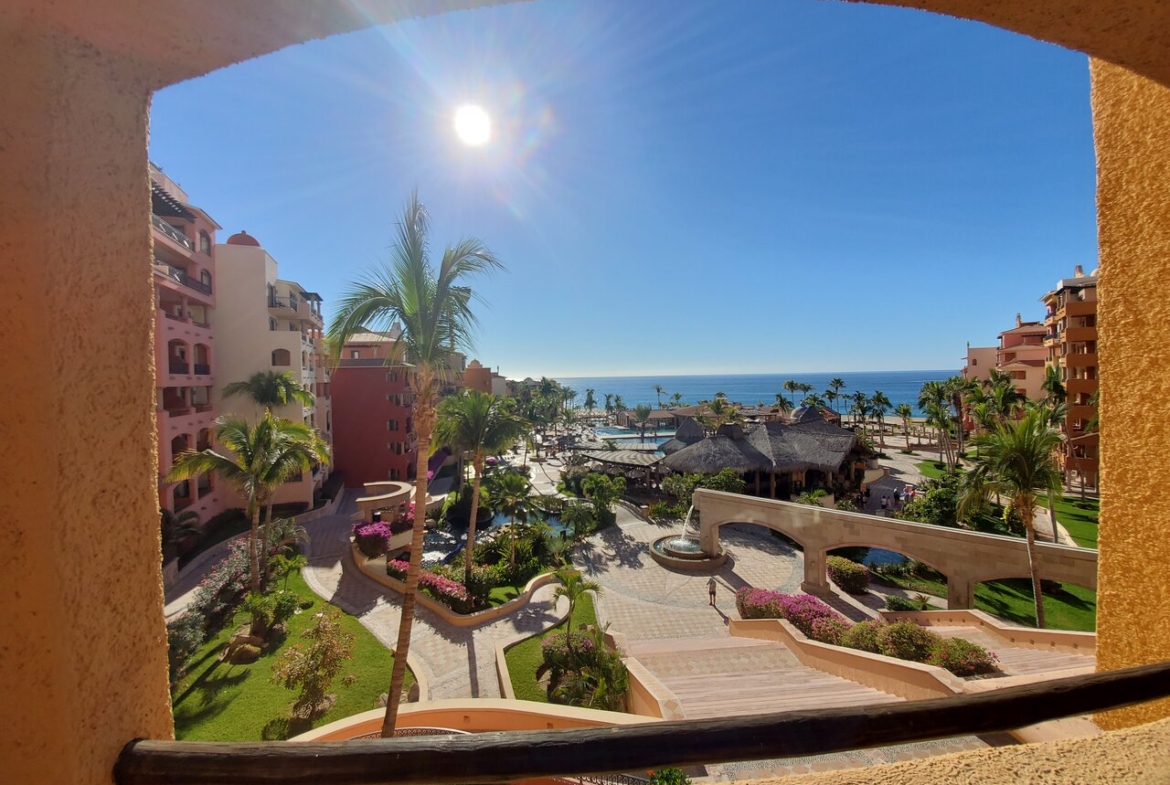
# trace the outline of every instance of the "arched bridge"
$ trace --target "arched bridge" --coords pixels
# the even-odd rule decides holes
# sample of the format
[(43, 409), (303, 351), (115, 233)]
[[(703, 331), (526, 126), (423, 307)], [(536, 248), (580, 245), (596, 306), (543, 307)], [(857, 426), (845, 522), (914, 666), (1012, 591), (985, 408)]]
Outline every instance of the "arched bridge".
[[(704, 489), (694, 492), (694, 507), (700, 511), (700, 545), (705, 554), (719, 553), (719, 527), (729, 523), (755, 523), (777, 531), (800, 543), (804, 553), (804, 592), (824, 595), (830, 591), (824, 563), (828, 551), (847, 546), (868, 546), (894, 551), (927, 564), (948, 577), (948, 604), (951, 609), (971, 609), (975, 585), (983, 581), (1030, 576), (1025, 539), (948, 528)], [(1098, 551), (1045, 543), (1036, 543), (1040, 577), (1096, 589)]]

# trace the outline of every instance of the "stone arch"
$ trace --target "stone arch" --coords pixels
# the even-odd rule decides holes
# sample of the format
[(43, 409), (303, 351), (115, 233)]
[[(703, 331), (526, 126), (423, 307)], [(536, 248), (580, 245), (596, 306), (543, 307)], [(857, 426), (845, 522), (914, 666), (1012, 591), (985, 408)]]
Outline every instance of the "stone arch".
[(896, 549), (887, 544), (878, 544), (870, 542), (863, 538), (838, 543), (834, 543), (823, 546), (822, 559), (830, 552), (841, 548), (858, 547), (874, 548), (898, 553), (905, 557), (921, 563), (942, 574), (946, 575), (946, 570), (938, 566), (929, 558), (924, 558), (909, 552), (910, 549)]
[(720, 529), (724, 526), (735, 524), (744, 524), (760, 526), (779, 533), (790, 539), (798, 544), (803, 551), (805, 548), (805, 544), (799, 534), (790, 533), (786, 528), (772, 522), (755, 520), (739, 519), (734, 517), (711, 524), (711, 529), (716, 530)]

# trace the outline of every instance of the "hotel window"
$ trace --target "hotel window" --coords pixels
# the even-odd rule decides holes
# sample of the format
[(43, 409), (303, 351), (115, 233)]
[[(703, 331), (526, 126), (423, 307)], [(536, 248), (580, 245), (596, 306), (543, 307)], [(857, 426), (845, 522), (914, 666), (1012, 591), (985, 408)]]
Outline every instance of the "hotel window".
[(206, 270), (202, 270), (200, 274), (201, 283), (208, 287), (210, 289), (212, 282), (212, 278), (210, 272)]
[(978, 365), (978, 363), (977, 358), (972, 358), (971, 362), (971, 366), (974, 367)]
[(277, 331), (277, 323), (275, 319), (270, 318), (269, 323), (269, 327), (270, 331)]
[(394, 432), (399, 431), (399, 421), (395, 419), (392, 419), (387, 421), (388, 430)]
[(209, 234), (205, 231), (200, 231), (199, 236), (200, 251), (205, 254), (211, 255), (211, 240)]
[(352, 359), (360, 359), (360, 350), (351, 350), (350, 357)]
[(393, 469), (393, 468), (389, 470), (389, 478), (391, 481), (395, 481), (399, 480), (400, 473), (398, 469)]

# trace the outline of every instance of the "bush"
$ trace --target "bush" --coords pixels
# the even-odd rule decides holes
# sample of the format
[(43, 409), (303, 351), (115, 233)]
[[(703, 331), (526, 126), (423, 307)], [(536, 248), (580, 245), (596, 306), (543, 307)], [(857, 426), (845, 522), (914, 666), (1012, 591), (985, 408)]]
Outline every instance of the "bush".
[(649, 505), (648, 516), (652, 521), (659, 521), (676, 520), (685, 516), (686, 510), (676, 505), (672, 505), (662, 501), (656, 501)]
[(994, 672), (996, 668), (997, 656), (978, 645), (961, 638), (939, 638), (934, 644), (926, 662), (945, 669), (955, 675), (963, 677)]
[(742, 619), (775, 619), (782, 618), (779, 602), (779, 598), (785, 595), (769, 590), (750, 587), (743, 587), (736, 592), (735, 603), (737, 611)]
[(851, 594), (863, 594), (867, 592), (870, 576), (870, 570), (863, 565), (839, 556), (828, 556), (826, 562), (829, 578), (843, 590)]
[[(456, 613), (465, 614), (475, 611), (480, 605), (463, 584), (451, 579), (423, 569), (420, 573), (418, 589), (424, 594), (444, 604)], [(387, 564), (387, 575), (404, 581), (409, 567), (408, 562), (389, 560)]]
[(670, 767), (657, 770), (653, 770), (649, 772), (651, 785), (691, 785), (691, 778), (678, 768)]
[(593, 641), (589, 636), (578, 633), (572, 636), (572, 646), (569, 645), (569, 636), (565, 633), (554, 633), (543, 640), (541, 647), (543, 663), (555, 671), (576, 670), (590, 665), (596, 660)]
[(888, 595), (885, 599), (885, 608), (888, 610), (902, 612), (919, 610), (918, 604), (906, 597), (898, 595)]
[(813, 638), (813, 624), (819, 619), (841, 619), (839, 615), (817, 598), (807, 594), (789, 595), (764, 589), (745, 587), (737, 591), (735, 599), (737, 611), (743, 619), (777, 618), (786, 620), (808, 637)]
[(272, 618), (274, 624), (282, 624), (294, 615), (300, 606), (300, 600), (295, 593), (288, 591), (281, 591), (275, 594), (272, 610)]
[(192, 654), (201, 646), (205, 639), (205, 618), (197, 612), (189, 611), (166, 625), (168, 644), (168, 661), (170, 682), (172, 686), (178, 683), (184, 672), (184, 666)]
[(372, 523), (359, 523), (354, 528), (354, 541), (360, 552), (371, 559), (386, 555), (392, 534), (391, 527), (382, 521)]
[(882, 621), (870, 620), (855, 624), (842, 635), (841, 644), (845, 647), (871, 653), (880, 653), (877, 638), (882, 627), (886, 626)]
[(938, 635), (910, 621), (904, 621), (884, 625), (876, 632), (876, 640), (879, 653), (894, 658), (916, 662), (925, 662), (939, 639)]
[(818, 642), (826, 644), (840, 646), (843, 636), (850, 628), (849, 623), (841, 619), (829, 618), (818, 618), (813, 621), (811, 629), (812, 633), (809, 637)]

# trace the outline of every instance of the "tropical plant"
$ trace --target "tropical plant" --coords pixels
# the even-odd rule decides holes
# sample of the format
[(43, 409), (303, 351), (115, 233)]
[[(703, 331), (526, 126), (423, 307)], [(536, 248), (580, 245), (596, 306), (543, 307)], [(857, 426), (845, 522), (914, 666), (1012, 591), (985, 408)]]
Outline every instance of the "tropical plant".
[(624, 477), (616, 477), (610, 478), (603, 474), (593, 473), (584, 478), (582, 482), (582, 490), (586, 498), (592, 502), (598, 514), (611, 515), (615, 504), (626, 491), (626, 482)]
[(784, 391), (789, 393), (790, 397), (789, 401), (793, 408), (795, 408), (795, 393), (799, 388), (799, 383), (794, 380), (790, 379), (783, 382), (782, 387)]
[(990, 433), (974, 438), (979, 450), (973, 471), (980, 476), (986, 493), (998, 493), (1008, 497), (1012, 507), (1022, 519), (1027, 538), (1027, 546), (1038, 627), (1045, 627), (1043, 600), (1035, 544), (1034, 510), (1040, 497), (1052, 498), (1062, 490), (1062, 475), (1052, 455), (1060, 442), (1060, 436), (1045, 424), (1040, 412), (1033, 411), (1025, 414), (1021, 420), (1004, 422)]
[(516, 548), (519, 531), (518, 524), (526, 524), (533, 511), (531, 503), (532, 487), (528, 478), (518, 472), (510, 471), (493, 475), (492, 496), (499, 510), (510, 517), (510, 565), (514, 570), (516, 563)]
[(894, 413), (900, 418), (902, 422), (906, 449), (910, 449), (909, 432), (910, 421), (913, 415), (913, 409), (909, 404), (903, 403), (896, 407)]
[(614, 411), (614, 407), (613, 403), (614, 395), (610, 393), (605, 393), (604, 396), (605, 401), (604, 405), (604, 409), (607, 415), (611, 415)]
[(635, 407), (634, 420), (640, 428), (641, 440), (644, 441), (646, 427), (649, 422), (652, 412), (651, 407), (644, 404), (640, 404)]
[(867, 434), (867, 418), (870, 411), (870, 399), (863, 391), (857, 391), (851, 397), (853, 405), (851, 410), (861, 425), (863, 435)]
[(683, 401), (683, 397), (681, 393), (672, 393), (671, 400), (671, 404), (672, 408), (677, 408), (681, 406)]
[(653, 389), (656, 393), (657, 397), (657, 405), (658, 409), (662, 409), (662, 396), (665, 391), (662, 385), (656, 384)]
[(290, 372), (278, 372), (270, 370), (253, 373), (246, 381), (232, 382), (223, 388), (222, 394), (225, 398), (240, 395), (245, 396), (261, 407), (270, 410), (295, 402), (307, 407), (313, 405), (315, 400), (312, 392), (294, 380)]
[(886, 414), (892, 407), (892, 403), (882, 391), (876, 390), (870, 398), (870, 412), (874, 415), (878, 422), (879, 432), (880, 451), (885, 452), (884, 435), (884, 419)]
[(775, 397), (775, 408), (779, 409), (782, 413), (786, 414), (792, 411), (792, 405), (788, 398), (785, 398), (782, 393), (777, 393)]
[(827, 404), (823, 396), (817, 393), (809, 393), (802, 399), (801, 404), (802, 407), (813, 407), (822, 408), (826, 406)]
[(621, 395), (614, 395), (614, 411), (619, 414), (627, 410)]
[[(842, 397), (839, 391), (847, 385), (841, 378), (835, 377), (829, 381), (825, 396), (830, 402), (834, 402)], [(835, 408), (835, 413), (840, 414)]]
[(560, 584), (554, 589), (553, 596), (554, 608), (560, 597), (565, 597), (568, 601), (568, 608), (566, 618), (566, 633), (568, 648), (572, 649), (572, 616), (577, 602), (583, 594), (591, 590), (596, 594), (601, 593), (601, 586), (595, 581), (585, 579), (579, 571), (571, 568), (562, 568), (554, 574)]
[(251, 525), (248, 541), (252, 591), (259, 594), (261, 587), (261, 567), (258, 543), (264, 539), (260, 527), (260, 510), (279, 486), (299, 472), (308, 470), (313, 461), (329, 462), (328, 449), (315, 430), (304, 424), (274, 417), (270, 411), (253, 426), (240, 418), (225, 416), (216, 421), (216, 441), (228, 449), (229, 455), (222, 454), (210, 448), (200, 451), (187, 451), (181, 454), (166, 477), (166, 481), (184, 481), (212, 471), (236, 487), (247, 500), (247, 512)]
[(579, 539), (588, 535), (595, 523), (595, 515), (592, 506), (587, 503), (578, 502), (567, 504), (559, 516), (561, 523), (571, 529), (573, 539)]
[(827, 491), (819, 488), (813, 490), (807, 491), (803, 493), (795, 499), (795, 503), (810, 506), (821, 507), (820, 500), (828, 495)]
[(340, 616), (336, 609), (318, 613), (316, 623), (301, 633), (308, 645), (294, 644), (282, 651), (273, 667), (272, 681), (289, 689), (300, 688), (301, 692), (293, 706), (293, 717), (310, 718), (317, 715), (328, 705), (327, 696), (328, 689), (346, 661), (352, 658), (354, 636), (342, 630)]
[(593, 411), (597, 408), (597, 402), (595, 396), (595, 390), (592, 388), (586, 388), (586, 396), (583, 405), (589, 415), (592, 415)]
[(160, 508), (160, 537), (162, 554), (165, 561), (169, 559), (182, 541), (189, 538), (197, 537), (203, 532), (198, 513), (193, 510), (186, 510), (177, 513), (165, 508)]
[(465, 584), (470, 582), (474, 558), (475, 537), (480, 498), (481, 481), (488, 455), (501, 452), (513, 444), (524, 432), (524, 422), (512, 412), (512, 401), (467, 388), (460, 394), (443, 399), (438, 408), (435, 428), (432, 438), (432, 447), (446, 446), (459, 453), (471, 453), (473, 474), (470, 510), (464, 560)]
[(331, 346), (342, 347), (357, 331), (400, 324), (402, 330), (393, 356), (387, 358), (387, 363), (407, 363), (412, 366), (413, 428), (418, 445), (415, 490), (415, 519), (397, 643), (382, 736), (391, 736), (395, 727), (410, 645), (421, 563), (427, 492), (428, 451), (434, 426), (438, 387), (452, 351), (467, 347), (477, 321), (471, 309), (474, 296), (466, 281), (473, 276), (502, 268), (501, 263), (476, 239), (466, 239), (444, 250), (437, 269), (433, 269), (428, 258), (428, 214), (414, 192), (403, 213), (389, 263), (369, 273), (365, 279), (351, 285), (342, 298), (328, 338)]
[(706, 404), (706, 408), (696, 416), (695, 420), (712, 432), (717, 431), (722, 425), (738, 421), (741, 417), (738, 408), (727, 402), (726, 398), (717, 395), (714, 399)]
[(1046, 399), (1048, 403), (1054, 406), (1065, 402), (1067, 394), (1066, 389), (1061, 378), (1061, 373), (1060, 369), (1053, 365), (1047, 365), (1045, 371), (1045, 376), (1041, 384), (1041, 388), (1046, 394)]

